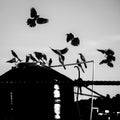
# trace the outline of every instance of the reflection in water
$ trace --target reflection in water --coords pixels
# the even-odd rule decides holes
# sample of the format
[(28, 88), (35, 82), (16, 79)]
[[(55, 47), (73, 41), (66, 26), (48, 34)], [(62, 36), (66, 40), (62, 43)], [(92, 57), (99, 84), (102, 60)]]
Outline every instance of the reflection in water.
[(56, 84), (54, 86), (54, 93), (53, 91), (55, 100), (54, 103), (55, 101), (54, 106), (54, 108), (55, 116), (54, 116), (56, 120), (59, 120), (60, 118), (60, 101), (61, 103), (60, 96), (60, 91), (59, 86), (60, 85)]

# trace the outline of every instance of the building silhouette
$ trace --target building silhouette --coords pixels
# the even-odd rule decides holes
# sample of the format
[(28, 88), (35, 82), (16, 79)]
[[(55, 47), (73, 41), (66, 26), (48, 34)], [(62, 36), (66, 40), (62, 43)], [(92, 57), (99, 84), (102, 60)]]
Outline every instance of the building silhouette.
[[(34, 63), (20, 63), (15, 67), (14, 67), (2, 75), (0, 77), (0, 120), (31, 120), (29, 119), (36, 120), (73, 120), (74, 118), (74, 99), (73, 82), (71, 79), (60, 73), (48, 67), (44, 66), (40, 66)], [(60, 94), (57, 98), (54, 94), (55, 89), (59, 89), (60, 90), (58, 90)], [(58, 115), (56, 115), (55, 110), (55, 104), (59, 105), (60, 106), (58, 110)], [(60, 87), (59, 88), (55, 88), (55, 85)]]

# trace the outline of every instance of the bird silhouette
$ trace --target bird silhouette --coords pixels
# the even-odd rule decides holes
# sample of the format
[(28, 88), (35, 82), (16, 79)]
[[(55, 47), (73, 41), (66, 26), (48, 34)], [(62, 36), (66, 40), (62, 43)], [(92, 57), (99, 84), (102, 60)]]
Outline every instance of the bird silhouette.
[(65, 35), (67, 35), (66, 41), (69, 42), (71, 42), (71, 45), (76, 46), (78, 46), (80, 43), (80, 41), (78, 37), (73, 37), (75, 36), (71, 33)]
[(43, 55), (42, 54), (41, 52), (34, 52), (35, 56), (38, 60), (42, 60)]
[(51, 50), (58, 55), (66, 54), (67, 53), (69, 49), (66, 47), (63, 49), (58, 50), (60, 49), (54, 49), (50, 47)]
[(30, 11), (30, 18), (27, 19), (27, 25), (29, 25), (31, 27), (35, 27), (37, 22), (37, 24), (43, 24), (48, 23), (48, 19), (47, 18), (43, 18), (39, 16), (41, 15), (38, 15), (36, 9), (32, 7)]
[(12, 63), (17, 63), (17, 62), (16, 58), (13, 58), (7, 61), (5, 62)]
[(65, 35), (67, 35), (66, 41), (69, 42), (73, 40), (74, 39), (74, 35), (71, 33)]
[(18, 56), (12, 49), (11, 51), (12, 55), (16, 58), (17, 58), (17, 59), (20, 63), (22, 61)]
[(80, 41), (78, 37), (77, 37), (75, 38), (71, 41), (72, 46), (73, 45), (74, 46), (78, 46), (80, 43)]
[(47, 58), (46, 54), (39, 52), (34, 52), (35, 56), (39, 61), (40, 62), (44, 64), (46, 64), (47, 60)]
[(52, 58), (50, 58), (48, 64), (49, 68), (51, 66), (52, 62)]
[(109, 49), (102, 50), (98, 49), (100, 50), (97, 49), (98, 51), (104, 54), (105, 54), (105, 59), (104, 59), (98, 64), (102, 65), (100, 64), (106, 64), (110, 67), (113, 67), (114, 66), (112, 62), (116, 60), (116, 57), (113, 55), (115, 54), (113, 50)]
[(83, 54), (81, 53), (79, 53), (80, 57), (80, 58), (84, 64), (85, 68), (87, 68), (86, 60)]
[(78, 58), (76, 62), (77, 64), (81, 69), (84, 74), (85, 72)]
[(66, 68), (64, 64), (65, 57), (63, 55), (59, 55), (59, 61), (62, 65), (65, 70)]
[(30, 54), (29, 53), (29, 57), (33, 62), (37, 62), (36, 58), (32, 56), (34, 55)]
[(50, 47), (51, 50), (58, 55), (59, 62), (61, 63), (64, 69), (66, 69), (65, 64), (64, 66), (65, 57), (62, 55), (65, 54), (67, 53), (69, 49), (66, 47), (63, 49), (58, 50), (60, 49), (54, 49)]
[(28, 63), (30, 58), (30, 56), (26, 55), (26, 61), (24, 62)]

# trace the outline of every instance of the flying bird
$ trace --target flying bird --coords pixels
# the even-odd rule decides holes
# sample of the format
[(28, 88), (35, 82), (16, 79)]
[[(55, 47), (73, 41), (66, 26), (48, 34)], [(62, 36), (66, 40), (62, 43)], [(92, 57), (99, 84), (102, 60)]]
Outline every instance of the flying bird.
[(61, 63), (64, 69), (66, 69), (65, 65), (64, 64), (65, 57), (62, 55), (65, 54), (67, 53), (69, 49), (66, 47), (63, 49), (58, 50), (60, 49), (54, 49), (50, 47), (51, 50), (58, 55), (59, 62)]
[(59, 55), (66, 54), (67, 53), (69, 49), (66, 47), (63, 49), (58, 50), (60, 49), (54, 49), (50, 47), (51, 50), (55, 53)]
[(74, 46), (78, 46), (80, 43), (80, 41), (78, 37), (77, 37), (75, 38), (71, 41), (72, 46), (73, 45)]
[(113, 67), (113, 65), (112, 61), (115, 61), (116, 59), (117, 58), (113, 55), (115, 54), (113, 50), (109, 49), (102, 50), (98, 49), (97, 48), (98, 51), (106, 55), (105, 56), (106, 59), (104, 59), (98, 64), (102, 65), (100, 64), (106, 64), (110, 67)]
[(22, 61), (18, 56), (12, 49), (11, 51), (12, 55), (16, 58), (17, 58), (17, 59), (20, 63)]
[(80, 57), (80, 58), (84, 64), (85, 68), (87, 68), (86, 60), (83, 54), (81, 53), (79, 53)]
[(74, 35), (71, 33), (65, 35), (67, 35), (66, 41), (69, 42), (73, 40), (74, 39)]
[(29, 25), (31, 27), (35, 27), (37, 22), (37, 24), (43, 24), (48, 23), (48, 19), (47, 18), (43, 18), (39, 16), (41, 15), (38, 15), (36, 9), (35, 8), (31, 8), (30, 13), (30, 18), (27, 19), (27, 25)]

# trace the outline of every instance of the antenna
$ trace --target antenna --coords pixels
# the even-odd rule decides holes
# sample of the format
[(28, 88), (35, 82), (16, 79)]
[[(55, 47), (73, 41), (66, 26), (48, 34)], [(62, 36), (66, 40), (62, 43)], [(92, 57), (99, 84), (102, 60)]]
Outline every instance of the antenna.
[[(91, 96), (91, 107), (90, 116), (90, 120), (92, 120), (92, 116), (93, 108), (93, 84), (92, 85), (92, 89)], [(92, 74), (92, 83), (93, 83), (94, 80), (95, 65), (93, 60)]]

